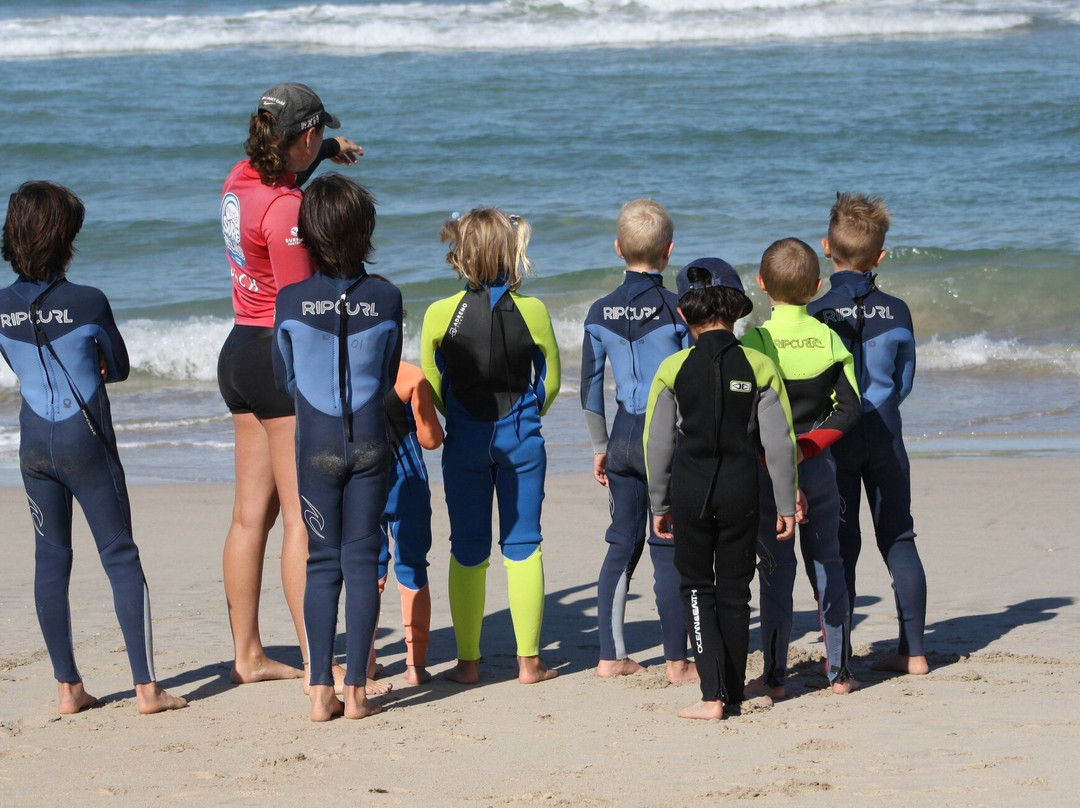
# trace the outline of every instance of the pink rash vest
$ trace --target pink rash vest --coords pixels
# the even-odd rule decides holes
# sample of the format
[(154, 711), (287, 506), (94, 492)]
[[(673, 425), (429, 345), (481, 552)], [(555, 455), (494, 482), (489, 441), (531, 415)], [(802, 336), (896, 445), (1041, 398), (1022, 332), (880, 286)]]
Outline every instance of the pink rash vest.
[(279, 186), (267, 186), (245, 159), (234, 166), (224, 184), (220, 211), (222, 230), (233, 283), (233, 304), (236, 325), (273, 327), (275, 304), (278, 291), (285, 286), (305, 279), (314, 274), (314, 266), (297, 233), (298, 214), (303, 192), (294, 184), (294, 175), (289, 174)]

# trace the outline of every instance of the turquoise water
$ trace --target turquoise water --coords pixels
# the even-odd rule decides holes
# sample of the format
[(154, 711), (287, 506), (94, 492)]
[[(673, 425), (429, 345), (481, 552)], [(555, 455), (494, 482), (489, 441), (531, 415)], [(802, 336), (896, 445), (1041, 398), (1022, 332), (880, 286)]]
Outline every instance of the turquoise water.
[[(0, 8), (0, 76), (7, 112), (0, 126), (0, 189), (8, 193), (26, 178), (51, 178), (73, 187), (87, 203), (88, 215), (71, 277), (103, 288), (112, 299), (136, 367), (131, 381), (111, 391), (125, 463), (134, 479), (220, 480), (231, 477), (231, 431), (213, 382), (217, 350), (229, 327), (229, 281), (217, 219), (221, 181), (241, 154), (248, 116), (263, 88), (287, 79), (310, 83), (367, 153), (349, 174), (370, 186), (379, 200), (376, 270), (402, 285), (408, 312), (406, 357), (413, 357), (425, 303), (457, 288), (437, 239), (439, 224), (452, 211), (492, 203), (531, 220), (536, 277), (525, 288), (548, 301), (564, 356), (564, 390), (546, 428), (555, 472), (588, 468), (587, 441), (576, 398), (581, 319), (589, 302), (620, 279), (612, 242), (618, 206), (636, 196), (651, 195), (670, 207), (676, 226), (674, 266), (711, 253), (735, 263), (749, 283), (764, 246), (790, 234), (817, 245), (837, 189), (884, 194), (895, 214), (879, 284), (911, 302), (919, 343), (919, 371), (904, 421), (912, 452), (949, 455), (1080, 452), (1080, 292), (1080, 12), (1072, 2), (819, 2), (815, 0), (656, 0), (649, 2), (344, 3), (311, 5), (186, 2), (170, 4), (167, 17), (156, 3), (15, 1)], [(0, 481), (15, 481), (18, 393), (7, 367), (0, 370)]]

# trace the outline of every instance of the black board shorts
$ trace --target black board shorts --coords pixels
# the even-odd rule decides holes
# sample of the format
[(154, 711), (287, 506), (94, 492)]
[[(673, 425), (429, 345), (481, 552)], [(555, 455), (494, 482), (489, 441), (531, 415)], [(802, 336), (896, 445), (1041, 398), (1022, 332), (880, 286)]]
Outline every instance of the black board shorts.
[(235, 324), (220, 352), (217, 371), (219, 390), (230, 412), (234, 414), (252, 413), (261, 420), (295, 415), (294, 403), (291, 397), (276, 388), (272, 359), (273, 328)]

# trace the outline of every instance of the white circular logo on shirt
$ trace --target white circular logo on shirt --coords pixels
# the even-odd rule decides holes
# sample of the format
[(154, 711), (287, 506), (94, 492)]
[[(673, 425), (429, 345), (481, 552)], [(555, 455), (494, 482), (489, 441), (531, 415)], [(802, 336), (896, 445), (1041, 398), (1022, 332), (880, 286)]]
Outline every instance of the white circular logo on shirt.
[(228, 256), (237, 267), (242, 268), (246, 265), (246, 258), (241, 245), (240, 216), (240, 203), (238, 198), (235, 194), (230, 192), (223, 197), (220, 210), (222, 231)]

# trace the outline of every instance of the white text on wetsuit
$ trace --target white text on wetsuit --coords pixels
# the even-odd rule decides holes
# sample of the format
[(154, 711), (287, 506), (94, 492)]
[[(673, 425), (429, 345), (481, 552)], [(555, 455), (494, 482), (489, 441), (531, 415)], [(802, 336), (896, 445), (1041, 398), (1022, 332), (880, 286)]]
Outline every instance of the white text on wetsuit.
[[(301, 310), (301, 315), (320, 315), (332, 311), (340, 313), (340, 300), (302, 301)], [(374, 302), (356, 301), (358, 302), (346, 302), (346, 313), (350, 316), (364, 315), (370, 317), (379, 316)]]
[(610, 306), (603, 308), (603, 315), (605, 320), (614, 320), (625, 319), (633, 321), (647, 320), (654, 316), (657, 311), (657, 307), (636, 307)]
[[(823, 320), (827, 323), (843, 322), (847, 318), (852, 318), (856, 316), (857, 310), (856, 306), (834, 309), (826, 309), (822, 311)], [(869, 319), (877, 318), (889, 320), (894, 319), (888, 306), (874, 306), (870, 307), (862, 306), (864, 318)]]
[[(39, 311), (37, 317), (37, 321), (43, 324), (52, 322), (61, 323), (73, 323), (67, 309), (61, 310)], [(29, 313), (25, 311), (17, 311), (9, 313), (0, 314), (0, 327), (14, 327), (29, 320)]]

